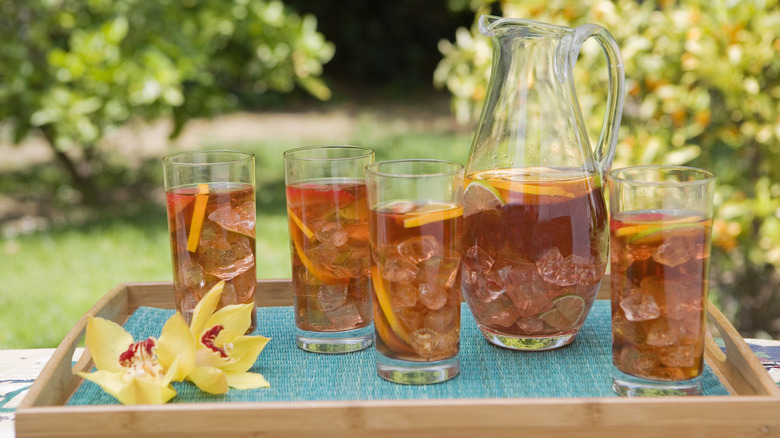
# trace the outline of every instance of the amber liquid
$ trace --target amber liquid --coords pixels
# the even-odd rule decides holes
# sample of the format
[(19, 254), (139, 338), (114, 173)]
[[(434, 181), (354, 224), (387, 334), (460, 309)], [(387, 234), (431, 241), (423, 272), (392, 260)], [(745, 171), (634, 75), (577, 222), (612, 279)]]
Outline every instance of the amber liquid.
[(477, 179), (493, 187), (503, 199), (504, 205), (470, 208), (464, 214), (463, 293), (481, 330), (501, 336), (529, 338), (545, 338), (576, 333), (583, 324), (598, 291), (606, 266), (608, 250), (607, 212), (601, 186), (590, 176), (558, 174), (551, 170), (511, 170), (506, 169), (469, 174), (466, 184)]
[(378, 352), (392, 359), (425, 362), (449, 359), (457, 354), (459, 346), (460, 322), (460, 283), (459, 270), (461, 255), (460, 249), (462, 222), (460, 214), (449, 219), (437, 220), (418, 226), (405, 226), (405, 220), (425, 214), (426, 204), (402, 202), (371, 209), (372, 283), (375, 330), (375, 344)]
[[(188, 241), (191, 232), (196, 202), (199, 190), (197, 186), (182, 187), (171, 189), (166, 193), (168, 218), (174, 273), (174, 287), (177, 309), (190, 321), (194, 308), (201, 298), (217, 283), (222, 280), (226, 281), (218, 308), (231, 304), (253, 303), (256, 284), (255, 202), (254, 189), (250, 184), (224, 184), (208, 184), (207, 202), (195, 251), (188, 250)], [(256, 328), (256, 312), (252, 312), (251, 332)]]
[(372, 315), (370, 299), (368, 215), (365, 183), (361, 180), (335, 179), (298, 182), (290, 185), (286, 188), (292, 264), (296, 326), (303, 330), (321, 332), (347, 331), (365, 327), (371, 323)]
[(699, 376), (702, 370), (702, 362), (705, 321), (704, 305), (707, 298), (707, 284), (710, 248), (711, 221), (696, 213), (655, 211), (623, 213), (611, 219), (613, 362), (618, 369), (627, 374), (652, 380), (673, 381), (687, 380)]

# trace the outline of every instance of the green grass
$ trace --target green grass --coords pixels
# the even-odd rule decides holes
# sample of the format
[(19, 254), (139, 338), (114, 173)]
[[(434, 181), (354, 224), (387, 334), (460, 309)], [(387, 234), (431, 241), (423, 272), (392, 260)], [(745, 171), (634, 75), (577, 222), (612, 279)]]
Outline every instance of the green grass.
[[(171, 281), (171, 263), (164, 206), (161, 199), (158, 204), (146, 207), (135, 213), (105, 218), (77, 226), (61, 226), (29, 234), (0, 240), (0, 349), (55, 347), (78, 320), (97, 300), (121, 282)], [(257, 155), (256, 161), (258, 210), (257, 227), (257, 256), (258, 278), (288, 278), (290, 274), (290, 259), (284, 196), (282, 151), (294, 147), (313, 144), (352, 144), (373, 147), (377, 153), (377, 160), (405, 158), (441, 158), (465, 163), (471, 140), (471, 133), (436, 132), (424, 129), (394, 128), (374, 119), (361, 121), (352, 138), (335, 139), (323, 134), (321, 141), (302, 144), (283, 139), (253, 144), (222, 144), (212, 146), (251, 151)]]

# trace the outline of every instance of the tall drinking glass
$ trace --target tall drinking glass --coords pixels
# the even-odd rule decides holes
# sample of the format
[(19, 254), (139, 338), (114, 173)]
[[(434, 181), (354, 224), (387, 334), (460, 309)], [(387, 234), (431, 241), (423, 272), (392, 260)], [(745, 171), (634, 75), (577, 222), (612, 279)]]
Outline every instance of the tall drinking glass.
[(322, 353), (343, 353), (361, 350), (370, 346), (373, 342), (372, 317), (369, 287), (369, 259), (368, 214), (365, 179), (365, 166), (374, 162), (374, 152), (370, 148), (350, 146), (315, 146), (289, 150), (284, 153), (287, 209), (291, 252), (297, 346), (303, 350)]
[[(231, 304), (253, 303), (256, 284), (255, 233), (256, 208), (254, 154), (234, 151), (197, 151), (171, 154), (163, 158), (164, 180), (172, 257), (175, 298), (177, 308), (190, 323), (195, 305), (218, 281), (225, 280), (225, 284), (219, 307)], [(256, 327), (256, 312), (252, 312), (251, 333)]]
[(462, 188), (464, 177), (464, 167), (457, 163), (434, 160), (401, 160), (376, 163), (367, 167), (368, 198), (370, 210), (371, 264), (377, 371), (380, 377), (393, 382), (405, 384), (424, 384), (441, 382), (455, 377), (459, 371), (459, 346), (461, 301), (460, 276), (462, 217)]
[(611, 251), (611, 278), (613, 365), (613, 388), (617, 394), (626, 396), (671, 394), (669, 395), (700, 394), (707, 297), (715, 177), (706, 170), (675, 166), (640, 166), (613, 170), (609, 176)]

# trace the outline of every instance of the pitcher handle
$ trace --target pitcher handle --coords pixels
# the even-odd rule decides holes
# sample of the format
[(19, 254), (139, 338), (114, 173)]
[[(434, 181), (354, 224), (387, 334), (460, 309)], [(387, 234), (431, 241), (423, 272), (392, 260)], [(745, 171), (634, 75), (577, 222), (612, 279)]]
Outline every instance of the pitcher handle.
[(605, 115), (595, 152), (602, 178), (609, 172), (614, 156), (622, 113), (625, 88), (624, 83), (625, 77), (622, 57), (614, 37), (603, 27), (593, 24), (586, 24), (577, 27), (574, 31), (570, 65), (574, 65), (582, 45), (589, 37), (594, 37), (601, 46), (606, 57), (609, 74), (609, 85)]

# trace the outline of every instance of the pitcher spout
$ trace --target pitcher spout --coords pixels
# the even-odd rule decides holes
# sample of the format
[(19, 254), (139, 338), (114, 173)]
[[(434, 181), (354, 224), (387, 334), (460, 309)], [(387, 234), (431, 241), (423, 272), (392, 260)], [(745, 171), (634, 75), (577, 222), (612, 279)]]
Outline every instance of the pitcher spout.
[(548, 35), (563, 35), (571, 33), (572, 29), (566, 27), (548, 24), (531, 20), (516, 18), (508, 18), (489, 15), (482, 15), (478, 22), (479, 29), (482, 34), (488, 37), (497, 37), (512, 31), (519, 32), (522, 37), (530, 37)]

